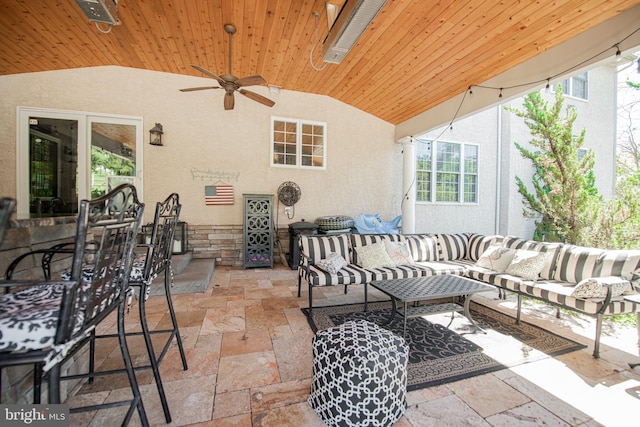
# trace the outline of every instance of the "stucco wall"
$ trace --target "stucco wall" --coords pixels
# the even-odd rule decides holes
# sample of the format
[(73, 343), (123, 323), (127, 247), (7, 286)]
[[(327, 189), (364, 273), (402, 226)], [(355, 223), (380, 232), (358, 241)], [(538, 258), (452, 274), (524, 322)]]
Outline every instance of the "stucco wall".
[(440, 128), (421, 135), (423, 139), (434, 139), (445, 142), (479, 144), (479, 152), (478, 203), (469, 204), (447, 203), (418, 203), (416, 207), (416, 232), (444, 232), (448, 233), (465, 232), (474, 232), (486, 234), (493, 234), (495, 227), (496, 181), (497, 149), (497, 132), (495, 116), (495, 109), (488, 109), (473, 116), (456, 122), (450, 127)]
[[(16, 195), (16, 106), (24, 106), (138, 116), (144, 118), (144, 139), (148, 140), (148, 131), (156, 121), (164, 125), (163, 148), (144, 144), (143, 185), (145, 202), (154, 203), (174, 191), (180, 194), (183, 205), (181, 219), (191, 224), (229, 225), (242, 224), (242, 193), (274, 194), (283, 181), (295, 181), (301, 188), (302, 198), (295, 208), (295, 217), (287, 220), (282, 205), (277, 216), (280, 226), (305, 219), (311, 221), (326, 215), (357, 215), (361, 213), (382, 213), (384, 220), (400, 214), (402, 160), (401, 147), (395, 143), (393, 125), (329, 97), (283, 90), (279, 94), (269, 93), (266, 87), (254, 87), (250, 89), (274, 100), (277, 104), (270, 109), (237, 94), (235, 110), (223, 111), (223, 91), (179, 92), (180, 88), (214, 84), (211, 79), (116, 67), (90, 68), (4, 76), (0, 76), (0, 97), (1, 101), (0, 142), (3, 166), (0, 172), (0, 194), (10, 196)], [(271, 115), (327, 122), (327, 170), (309, 170), (273, 168), (269, 164), (270, 142), (270, 119)], [(235, 204), (231, 206), (204, 206), (204, 186), (220, 183), (194, 177), (193, 170), (232, 173), (238, 178), (228, 182), (235, 188)]]
[[(416, 207), (416, 232), (468, 232), (509, 234), (531, 239), (535, 228), (533, 220), (524, 217), (522, 198), (518, 191), (515, 179), (518, 175), (528, 184), (534, 171), (529, 160), (523, 158), (515, 146), (515, 142), (530, 148), (531, 134), (524, 120), (505, 110), (505, 106), (523, 110), (523, 97), (499, 104), (462, 119), (454, 121), (452, 128), (447, 126), (421, 134), (421, 138), (460, 143), (474, 143), (479, 145), (479, 202), (474, 204), (418, 203)], [(594, 150), (596, 163), (594, 169), (598, 190), (606, 200), (612, 197), (615, 177), (616, 111), (616, 87), (615, 68), (611, 63), (589, 70), (589, 100), (565, 96), (564, 106), (576, 108), (578, 117), (573, 127), (574, 135), (579, 135), (583, 128), (587, 129), (583, 148)], [(555, 94), (551, 93), (542, 93), (549, 105), (553, 104)]]

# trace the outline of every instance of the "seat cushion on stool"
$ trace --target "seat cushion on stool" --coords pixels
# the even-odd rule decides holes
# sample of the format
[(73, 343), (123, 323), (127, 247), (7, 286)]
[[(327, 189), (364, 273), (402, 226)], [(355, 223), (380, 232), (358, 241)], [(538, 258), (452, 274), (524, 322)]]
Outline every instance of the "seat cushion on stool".
[(64, 286), (52, 284), (29, 287), (15, 292), (0, 296), (0, 352), (9, 351), (40, 350), (53, 347), (59, 320), (60, 308)]
[(308, 401), (312, 408), (328, 426), (390, 426), (403, 416), (406, 406), (406, 390), (408, 354), (409, 350), (404, 339), (370, 322), (361, 320), (347, 322), (341, 325), (317, 332), (313, 340), (313, 375), (310, 395)]

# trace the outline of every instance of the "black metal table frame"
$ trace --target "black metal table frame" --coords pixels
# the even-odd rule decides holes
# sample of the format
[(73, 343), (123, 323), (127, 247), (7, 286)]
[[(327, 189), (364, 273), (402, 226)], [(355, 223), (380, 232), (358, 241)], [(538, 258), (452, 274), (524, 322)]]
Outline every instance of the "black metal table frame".
[[(385, 325), (390, 323), (399, 312), (403, 318), (403, 336), (406, 336), (406, 328), (407, 318), (447, 312), (452, 312), (452, 321), (454, 311), (462, 311), (474, 328), (474, 333), (478, 331), (485, 333), (472, 318), (469, 308), (471, 300), (470, 296), (475, 293), (494, 289), (493, 286), (481, 283), (474, 280), (455, 275), (438, 275), (410, 278), (380, 280), (372, 281), (370, 285), (392, 298), (392, 311)], [(464, 297), (464, 302), (462, 306), (454, 302), (447, 303), (420, 305), (409, 307), (409, 303), (415, 303), (441, 299), (452, 297)], [(434, 286), (438, 290), (440, 285), (449, 285), (452, 289), (445, 292), (433, 290)], [(390, 290), (389, 285), (404, 287), (401, 293), (392, 287)], [(367, 284), (365, 284), (365, 312), (367, 309)], [(398, 311), (397, 302), (403, 303), (403, 309)]]

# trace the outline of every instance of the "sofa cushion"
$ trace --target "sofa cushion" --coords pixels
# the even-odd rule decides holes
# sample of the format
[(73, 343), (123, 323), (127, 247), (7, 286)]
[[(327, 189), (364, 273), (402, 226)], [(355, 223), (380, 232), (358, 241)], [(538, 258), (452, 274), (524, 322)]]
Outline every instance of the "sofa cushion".
[(527, 280), (538, 280), (540, 273), (551, 255), (550, 253), (528, 250), (518, 249), (508, 267), (506, 268), (505, 273), (523, 278)]
[(337, 253), (332, 252), (324, 259), (318, 261), (317, 265), (333, 275), (348, 264), (347, 263), (343, 256)]
[(626, 292), (631, 290), (631, 285), (629, 281), (618, 276), (610, 276), (606, 277), (597, 277), (584, 279), (575, 286), (572, 291), (571, 296), (578, 298), (605, 298), (610, 288), (611, 297), (619, 296)]
[(438, 261), (439, 257), (438, 248), (438, 238), (436, 235), (422, 234), (416, 234), (414, 235), (401, 235), (400, 239), (408, 244), (412, 257), (415, 262), (434, 261)]
[(502, 273), (498, 273), (493, 270), (488, 269), (474, 265), (473, 266), (469, 266), (465, 273), (465, 277), (471, 278), (477, 280), (512, 291), (518, 291), (523, 280), (522, 278), (515, 276)]
[(422, 262), (416, 262), (414, 266), (422, 271), (422, 276), (428, 276), (448, 274), (459, 275), (464, 275), (467, 269), (467, 265), (461, 262), (451, 261), (424, 261)]
[(562, 245), (561, 243), (532, 241), (512, 236), (506, 236), (503, 241), (503, 246), (515, 249), (534, 250), (540, 252), (548, 252), (552, 254), (547, 261), (540, 272), (540, 279), (553, 279), (558, 253)]
[(597, 266), (598, 260), (605, 250), (601, 249), (584, 247), (566, 244), (561, 247), (558, 255), (554, 277), (555, 280), (573, 283), (576, 284), (586, 278), (594, 277), (594, 272)]
[(498, 235), (485, 235), (473, 233), (469, 235), (468, 242), (467, 259), (473, 261), (477, 261), (480, 257), (490, 246), (495, 245), (501, 245), (503, 237)]
[(460, 234), (438, 234), (439, 260), (455, 260), (467, 258), (466, 254), (469, 240), (469, 235), (465, 233)]
[(375, 243), (387, 241), (396, 242), (400, 241), (400, 235), (396, 234), (352, 234), (350, 237), (350, 241), (352, 249), (353, 249), (351, 263), (362, 265), (358, 258), (358, 248), (369, 245)]
[(396, 263), (389, 257), (385, 247), (384, 242), (378, 242), (366, 246), (362, 246), (355, 250), (358, 258), (358, 265), (368, 269), (390, 267), (395, 267)]
[[(593, 273), (593, 277), (618, 276), (630, 281), (637, 280), (637, 277), (634, 278), (634, 273), (640, 269), (640, 250), (607, 250), (600, 255)], [(637, 282), (635, 286), (640, 286)]]
[(318, 235), (307, 236), (303, 235), (299, 236), (301, 245), (302, 252), (309, 257), (314, 264), (323, 259), (325, 259), (332, 253), (336, 253), (342, 256), (345, 260), (349, 260), (349, 235), (345, 234), (341, 234), (339, 235), (324, 236)]
[(386, 240), (385, 239), (384, 244), (387, 252), (389, 256), (396, 265), (411, 265), (415, 263), (414, 261), (407, 242), (406, 241), (394, 242)]
[(370, 280), (384, 280), (406, 278), (423, 277), (425, 273), (424, 269), (418, 265), (407, 265), (401, 265), (391, 268), (383, 267), (371, 269), (367, 269), (373, 279)]
[(638, 304), (624, 300), (622, 296), (617, 297), (609, 304), (604, 308), (603, 303), (604, 299), (581, 298), (577, 298), (571, 295), (574, 288), (573, 286), (567, 286), (566, 282), (551, 280), (537, 282), (523, 281), (520, 287), (520, 291), (540, 299), (585, 313), (592, 315), (601, 312), (605, 315), (625, 313), (630, 313), (635, 311), (639, 308)]
[(503, 273), (511, 263), (516, 253), (516, 249), (508, 248), (496, 245), (490, 245), (483, 253), (476, 262), (477, 266), (492, 270), (498, 273)]
[(314, 286), (343, 285), (369, 283), (373, 278), (372, 274), (370, 271), (358, 266), (354, 264), (348, 264), (334, 274), (330, 273), (323, 269), (315, 265), (310, 265), (308, 275), (306, 269), (300, 268), (298, 270), (299, 275), (309, 283)]

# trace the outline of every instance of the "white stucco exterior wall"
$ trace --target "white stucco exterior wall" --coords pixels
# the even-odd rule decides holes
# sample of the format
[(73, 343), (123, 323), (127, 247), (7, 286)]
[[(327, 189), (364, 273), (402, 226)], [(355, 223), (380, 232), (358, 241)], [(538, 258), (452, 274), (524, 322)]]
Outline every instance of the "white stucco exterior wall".
[[(402, 160), (401, 145), (395, 143), (393, 125), (329, 97), (283, 90), (278, 94), (268, 93), (267, 87), (252, 87), (251, 90), (273, 99), (277, 104), (270, 109), (236, 93), (236, 109), (224, 112), (222, 91), (178, 92), (180, 88), (211, 85), (210, 79), (118, 67), (97, 67), (93, 68), (0, 76), (0, 147), (3, 167), (0, 173), (0, 195), (16, 197), (16, 106), (24, 106), (138, 116), (144, 118), (143, 170), (144, 200), (148, 205), (162, 200), (171, 192), (179, 193), (183, 205), (181, 219), (189, 223), (219, 225), (242, 224), (242, 193), (275, 194), (282, 181), (295, 181), (301, 188), (302, 196), (295, 208), (295, 217), (287, 220), (282, 204), (278, 213), (279, 226), (304, 219), (313, 222), (318, 216), (335, 215), (357, 216), (362, 213), (380, 213), (385, 220), (395, 218), (401, 211)], [(270, 167), (270, 120), (272, 116), (327, 122), (327, 170), (309, 170)], [(204, 186), (217, 184), (192, 177), (192, 169), (232, 172), (238, 175), (237, 181), (229, 182), (235, 189), (235, 204), (230, 206), (204, 206)], [(148, 131), (157, 121), (164, 126), (163, 147), (148, 145)]]

